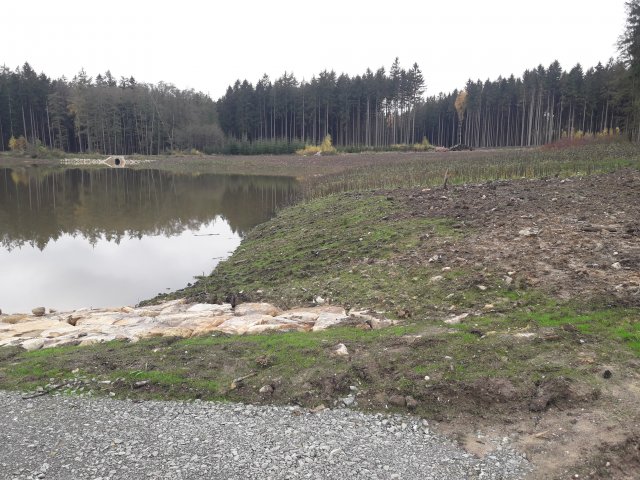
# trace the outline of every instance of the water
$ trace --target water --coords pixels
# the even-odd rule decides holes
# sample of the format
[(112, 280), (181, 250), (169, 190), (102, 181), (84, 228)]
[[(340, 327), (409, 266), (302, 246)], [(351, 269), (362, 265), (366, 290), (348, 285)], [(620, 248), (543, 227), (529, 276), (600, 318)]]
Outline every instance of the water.
[(108, 169), (69, 169), (52, 172), (35, 168), (0, 168), (0, 308), (4, 313), (27, 312), (37, 306), (65, 310), (75, 308), (132, 305), (161, 292), (182, 288), (196, 276), (210, 273), (217, 263), (236, 249), (246, 231), (270, 218), (278, 207), (290, 202), (296, 191), (295, 179), (279, 177), (202, 174), (177, 174), (156, 170)]

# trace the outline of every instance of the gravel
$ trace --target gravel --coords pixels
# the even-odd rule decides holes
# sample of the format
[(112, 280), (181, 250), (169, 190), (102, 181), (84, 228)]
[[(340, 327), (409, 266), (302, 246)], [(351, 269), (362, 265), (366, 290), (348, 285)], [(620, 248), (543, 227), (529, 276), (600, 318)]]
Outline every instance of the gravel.
[(206, 402), (138, 402), (63, 396), (45, 396), (24, 400), (18, 393), (0, 391), (0, 479), (195, 479), (208, 478), (231, 479), (342, 479), (347, 478), (370, 479), (521, 479), (532, 468), (521, 455), (510, 448), (506, 438), (483, 460), (474, 457), (444, 437), (431, 431), (427, 422), (415, 417), (396, 415), (366, 414), (346, 409), (328, 410), (312, 413), (297, 407), (282, 407)]

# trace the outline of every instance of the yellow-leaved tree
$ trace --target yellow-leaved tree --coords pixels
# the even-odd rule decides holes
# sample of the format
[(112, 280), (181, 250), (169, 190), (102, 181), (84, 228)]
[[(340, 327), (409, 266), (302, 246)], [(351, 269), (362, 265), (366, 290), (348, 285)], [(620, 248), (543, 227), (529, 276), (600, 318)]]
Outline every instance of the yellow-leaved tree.
[(9, 140), (9, 147), (12, 151), (17, 152), (24, 153), (27, 148), (28, 145), (26, 140), (24, 136), (19, 136), (21, 137), (16, 138), (12, 136)]
[(463, 122), (467, 104), (467, 94), (466, 90), (462, 90), (458, 95), (455, 101), (454, 105), (457, 112), (458, 120), (458, 144), (462, 144), (462, 122)]

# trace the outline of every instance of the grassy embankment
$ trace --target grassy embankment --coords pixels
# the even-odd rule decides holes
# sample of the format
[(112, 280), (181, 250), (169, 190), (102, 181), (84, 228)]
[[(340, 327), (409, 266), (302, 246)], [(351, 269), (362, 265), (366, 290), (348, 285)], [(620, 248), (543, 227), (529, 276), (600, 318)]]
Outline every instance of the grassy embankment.
[[(551, 403), (596, 397), (604, 380), (597, 374), (602, 365), (626, 365), (640, 354), (639, 308), (612, 304), (611, 298), (559, 300), (543, 288), (532, 288), (524, 282), (505, 283), (504, 273), (480, 262), (457, 265), (428, 260), (447, 245), (462, 243), (475, 231), (452, 218), (434, 216), (428, 212), (405, 215), (412, 195), (371, 189), (424, 186), (441, 183), (446, 170), (456, 184), (503, 178), (582, 174), (640, 165), (638, 147), (617, 143), (565, 151), (475, 152), (446, 157), (374, 158), (305, 183), (305, 196), (311, 200), (293, 206), (251, 232), (234, 255), (207, 277), (167, 297), (188, 296), (203, 300), (221, 300), (231, 293), (240, 293), (244, 299), (270, 301), (282, 306), (307, 305), (319, 296), (336, 304), (376, 310), (401, 321), (397, 326), (375, 332), (346, 327), (315, 333), (286, 333), (239, 337), (215, 336), (185, 339), (151, 339), (132, 344), (118, 342), (81, 348), (59, 348), (28, 353), (8, 348), (0, 350), (0, 388), (29, 389), (80, 376), (83, 389), (125, 397), (156, 398), (196, 398), (327, 405), (349, 393), (350, 384), (359, 387), (359, 405), (383, 409), (394, 395), (414, 397), (419, 414), (449, 416), (485, 408), (487, 412), (525, 408), (547, 384)], [(477, 312), (459, 325), (445, 325), (442, 319), (459, 312)], [(350, 353), (348, 360), (331, 354), (337, 343), (345, 343)], [(238, 388), (231, 388), (232, 379), (251, 374)], [(257, 389), (268, 384), (274, 387), (273, 394), (260, 394)], [(516, 333), (534, 333), (534, 340)], [(331, 193), (356, 189), (361, 193)]]

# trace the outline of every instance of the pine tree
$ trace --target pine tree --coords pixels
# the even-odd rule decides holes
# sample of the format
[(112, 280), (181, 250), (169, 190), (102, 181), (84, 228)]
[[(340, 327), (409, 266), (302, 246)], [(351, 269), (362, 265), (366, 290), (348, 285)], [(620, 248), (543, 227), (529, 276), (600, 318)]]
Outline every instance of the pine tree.
[(640, 95), (636, 92), (640, 86), (640, 0), (631, 0), (626, 2), (627, 14), (628, 15), (625, 30), (619, 39), (618, 46), (623, 60), (628, 67), (630, 84), (629, 86), (631, 95), (630, 107), (633, 126), (629, 129), (631, 133), (630, 137), (636, 141), (640, 141)]

